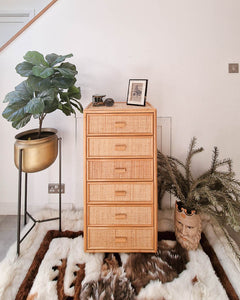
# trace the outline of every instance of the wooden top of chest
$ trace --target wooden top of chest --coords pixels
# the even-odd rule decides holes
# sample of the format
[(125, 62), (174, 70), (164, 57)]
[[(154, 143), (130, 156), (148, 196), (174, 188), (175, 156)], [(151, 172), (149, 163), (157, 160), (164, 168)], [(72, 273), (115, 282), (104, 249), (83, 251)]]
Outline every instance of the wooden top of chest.
[(93, 104), (91, 102), (84, 110), (85, 113), (117, 113), (130, 112), (132, 113), (137, 112), (141, 113), (142, 112), (155, 112), (156, 110), (150, 103), (146, 102), (145, 106), (127, 105), (126, 102), (114, 102), (114, 105), (110, 107), (104, 106), (93, 106)]

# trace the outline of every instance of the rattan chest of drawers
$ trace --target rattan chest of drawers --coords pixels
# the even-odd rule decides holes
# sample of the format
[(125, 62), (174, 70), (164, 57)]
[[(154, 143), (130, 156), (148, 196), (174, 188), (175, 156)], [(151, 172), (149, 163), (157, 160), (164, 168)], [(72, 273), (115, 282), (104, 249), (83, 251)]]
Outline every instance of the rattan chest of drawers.
[(156, 110), (148, 103), (144, 106), (131, 106), (121, 102), (117, 102), (111, 107), (95, 107), (90, 104), (84, 111), (84, 235), (86, 252), (156, 252), (157, 248), (157, 156), (156, 133)]

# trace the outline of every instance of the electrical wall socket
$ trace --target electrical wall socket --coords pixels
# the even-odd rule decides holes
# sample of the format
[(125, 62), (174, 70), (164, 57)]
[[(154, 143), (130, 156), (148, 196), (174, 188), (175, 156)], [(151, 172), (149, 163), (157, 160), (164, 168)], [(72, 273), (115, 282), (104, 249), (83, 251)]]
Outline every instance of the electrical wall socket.
[(230, 63), (228, 66), (228, 72), (231, 73), (239, 73), (239, 64), (237, 63)]
[[(49, 183), (48, 186), (48, 193), (51, 194), (55, 194), (57, 193), (58, 195), (59, 191), (59, 184), (57, 183)], [(65, 193), (65, 184), (62, 183), (61, 186), (61, 193)]]

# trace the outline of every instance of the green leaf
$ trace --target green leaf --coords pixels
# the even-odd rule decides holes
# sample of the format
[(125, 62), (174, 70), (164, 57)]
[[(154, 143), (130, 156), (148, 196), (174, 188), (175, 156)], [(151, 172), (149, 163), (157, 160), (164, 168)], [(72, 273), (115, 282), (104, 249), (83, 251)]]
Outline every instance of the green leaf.
[(38, 94), (38, 98), (40, 98), (44, 100), (45, 101), (53, 101), (55, 97), (55, 90), (53, 89), (47, 89), (49, 90), (45, 90)]
[(60, 56), (54, 53), (52, 53), (47, 55), (46, 54), (45, 58), (49, 65), (52, 67), (54, 66), (56, 62), (58, 57)]
[(48, 66), (48, 64), (45, 60), (43, 55), (37, 51), (29, 51), (25, 54), (24, 58), (26, 61), (34, 65), (39, 66)]
[(19, 64), (18, 64), (15, 69), (16, 69), (16, 72), (21, 75), (21, 76), (26, 77), (30, 76), (32, 73), (32, 69), (34, 65), (31, 63), (27, 62), (23, 62)]
[(61, 105), (61, 109), (65, 115), (69, 116), (70, 115), (73, 113), (74, 113), (74, 111), (72, 107), (67, 103)]
[(76, 66), (75, 65), (68, 62), (65, 62), (61, 64), (60, 67), (63, 68), (69, 69), (74, 71), (78, 71), (76, 69)]
[(71, 105), (77, 108), (77, 110), (81, 112), (82, 114), (83, 112), (83, 108), (81, 103), (76, 100), (74, 101), (76, 101), (74, 104), (73, 100), (69, 102), (71, 103)]
[(74, 77), (77, 73), (77, 71), (66, 68), (62, 68), (58, 67), (60, 68), (56, 68), (54, 69), (58, 71), (62, 74), (61, 75), (67, 78), (73, 78), (71, 77), (75, 78)]
[(26, 104), (27, 106), (28, 100), (22, 100), (22, 99), (19, 101), (17, 101), (13, 103), (9, 104), (8, 105), (4, 110), (2, 114), (3, 117), (9, 121), (13, 121), (19, 114), (24, 114), (24, 107)]
[(57, 97), (56, 97), (52, 100), (44, 100), (44, 106), (45, 104), (44, 113), (50, 113), (58, 109), (58, 106), (59, 102)]
[(72, 86), (68, 89), (68, 96), (71, 98), (81, 99), (81, 96), (80, 87)]
[[(60, 92), (61, 104), (61, 106), (59, 106), (59, 109), (63, 111), (66, 115), (68, 115), (72, 113), (76, 113), (74, 109), (74, 106), (78, 111), (83, 112), (83, 108), (79, 100), (75, 99), (75, 97), (79, 97), (80, 99), (80, 88), (78, 88), (74, 86), (70, 87), (67, 92)], [(73, 101), (70, 101), (71, 100)]]
[(21, 116), (23, 117), (19, 119), (13, 122), (12, 121), (12, 126), (17, 129), (24, 127), (30, 120), (31, 119), (31, 115), (23, 115), (25, 116)]
[(24, 81), (15, 87), (15, 90), (19, 96), (20, 97), (26, 100), (30, 100), (32, 98), (33, 94), (33, 92), (26, 79), (25, 81)]
[(38, 77), (45, 78), (49, 77), (54, 73), (54, 69), (49, 67), (41, 66), (34, 66), (32, 70), (33, 75)]
[(62, 92), (58, 93), (60, 94), (61, 101), (65, 102), (69, 101), (68, 92)]
[(9, 113), (9, 117), (6, 119), (11, 122), (16, 122), (21, 119), (26, 115), (24, 109), (24, 107), (21, 108), (17, 110), (12, 111), (10, 115)]
[(74, 78), (59, 77), (57, 78), (53, 78), (52, 81), (52, 85), (56, 87), (57, 88), (66, 89), (73, 85), (76, 81), (76, 79)]
[(5, 97), (3, 101), (3, 103), (9, 102), (10, 103), (14, 103), (12, 102), (18, 101), (22, 99), (19, 94), (15, 91), (11, 91), (13, 92), (8, 93)]
[(72, 54), (64, 55), (65, 56), (54, 54), (56, 53), (51, 53), (53, 54), (50, 54), (45, 57), (50, 66), (53, 66), (63, 61), (67, 58), (69, 58), (73, 56)]
[(31, 89), (35, 91), (39, 91), (40, 92), (45, 90), (51, 88), (51, 80), (50, 82), (49, 78), (42, 79), (42, 78), (34, 76), (30, 76), (27, 80), (28, 84), (31, 88)]
[(38, 93), (38, 97), (42, 99), (44, 104), (44, 113), (49, 113), (55, 111), (58, 107), (58, 99), (56, 95), (56, 93), (54, 89), (49, 89), (44, 91), (39, 94)]
[(24, 126), (29, 122), (31, 118), (31, 114), (30, 114), (25, 113), (25, 111), (24, 107), (27, 105), (28, 101), (26, 100), (22, 100), (8, 105), (3, 112), (2, 116), (8, 120), (8, 121), (12, 122), (12, 126), (17, 129), (18, 129)]
[(42, 99), (38, 97), (36, 98), (32, 98), (25, 107), (25, 111), (26, 113), (35, 114), (40, 114), (44, 112), (44, 103), (43, 99)]

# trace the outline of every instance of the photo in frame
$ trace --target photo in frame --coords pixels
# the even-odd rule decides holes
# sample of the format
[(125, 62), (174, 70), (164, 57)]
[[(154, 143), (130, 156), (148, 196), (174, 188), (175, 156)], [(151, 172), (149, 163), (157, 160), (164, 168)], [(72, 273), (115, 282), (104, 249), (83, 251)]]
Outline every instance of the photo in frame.
[(146, 79), (130, 79), (129, 81), (127, 99), (127, 103), (128, 105), (132, 105), (145, 106), (147, 92), (148, 80)]

